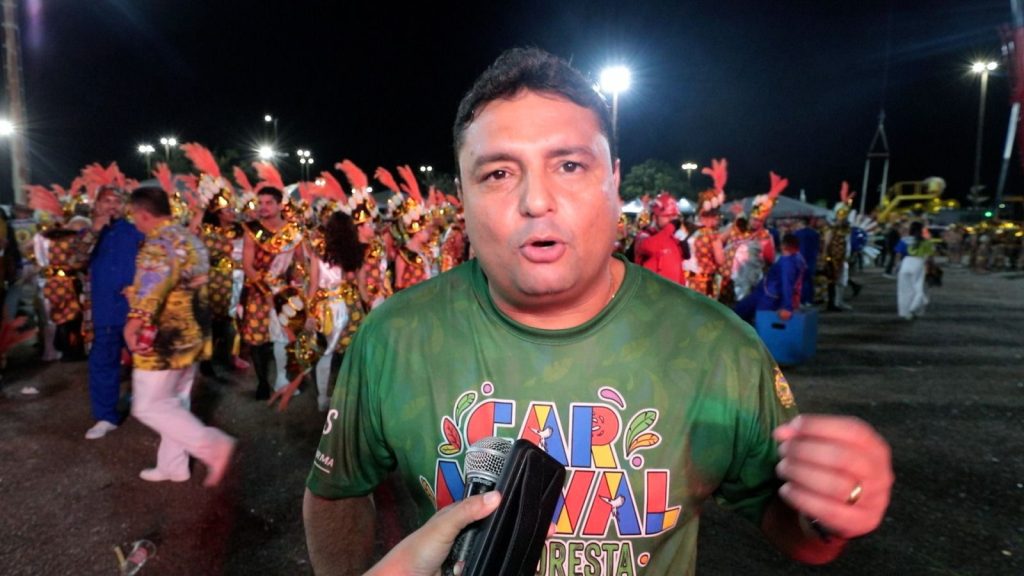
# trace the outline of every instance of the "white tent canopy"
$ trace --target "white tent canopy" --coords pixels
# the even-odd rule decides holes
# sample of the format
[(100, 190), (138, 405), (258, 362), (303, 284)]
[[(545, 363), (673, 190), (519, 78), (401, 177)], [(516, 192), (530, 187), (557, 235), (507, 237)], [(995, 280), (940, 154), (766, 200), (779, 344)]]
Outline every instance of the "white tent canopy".
[[(775, 206), (770, 214), (770, 218), (794, 218), (827, 217), (831, 214), (831, 210), (784, 196), (779, 196)], [(753, 196), (725, 203), (720, 210), (723, 214), (732, 214), (733, 204), (742, 203), (744, 214), (749, 214), (754, 198)]]
[[(640, 198), (636, 198), (622, 206), (622, 212), (629, 214), (639, 214), (644, 208)], [(694, 206), (689, 200), (682, 198), (677, 201), (680, 213), (685, 214), (692, 214), (696, 211)]]

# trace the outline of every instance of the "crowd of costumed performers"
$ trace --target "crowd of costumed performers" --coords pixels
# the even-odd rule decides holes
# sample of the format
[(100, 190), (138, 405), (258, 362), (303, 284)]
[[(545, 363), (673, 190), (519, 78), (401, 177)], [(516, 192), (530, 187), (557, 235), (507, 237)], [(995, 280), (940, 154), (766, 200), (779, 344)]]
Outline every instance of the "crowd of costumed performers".
[[(308, 375), (315, 383), (319, 410), (328, 409), (331, 374), (366, 314), (396, 292), (418, 284), (465, 261), (469, 255), (459, 200), (431, 186), (424, 192), (409, 165), (396, 167), (398, 178), (381, 166), (372, 175), (386, 192), (373, 198), (369, 175), (348, 159), (334, 165), (348, 189), (332, 171), (322, 171), (314, 181), (286, 187), (279, 172), (267, 162), (254, 162), (255, 184), (241, 167), (234, 167), (231, 182), (221, 171), (211, 151), (196, 142), (179, 146), (195, 168), (192, 174), (176, 174), (160, 162), (144, 186), (157, 186), (167, 193), (174, 220), (200, 239), (209, 259), (209, 274), (196, 284), (194, 308), (205, 339), (200, 371), (206, 377), (224, 381), (227, 371), (254, 369), (256, 377), (255, 397), (285, 409)], [(105, 168), (97, 163), (84, 168), (70, 186), (27, 186), (30, 226), (20, 225), (19, 245), (23, 259), (35, 273), (34, 293), (20, 296), (36, 300), (45, 360), (80, 360), (90, 354), (94, 337), (89, 288), (106, 280), (96, 276), (97, 239), (115, 225), (130, 226), (133, 215), (104, 207), (116, 203), (123, 208), (124, 200), (141, 183), (125, 176), (114, 163)]]
[[(777, 218), (769, 225), (777, 200), (790, 182), (770, 171), (768, 191), (755, 197), (747, 214), (739, 201), (726, 208), (727, 161), (715, 159), (701, 172), (711, 178), (712, 186), (700, 193), (697, 200), (695, 221), (684, 220), (677, 200), (666, 192), (641, 198), (642, 209), (634, 221), (622, 215), (616, 249), (637, 263), (662, 276), (733, 308), (751, 323), (756, 310), (774, 310), (787, 320), (800, 305), (822, 304), (827, 311), (841, 311), (851, 308), (843, 299), (848, 287), (856, 297), (862, 287), (851, 278), (851, 267), (876, 258), (878, 250), (867, 241), (877, 227), (876, 222), (851, 210), (853, 197), (846, 182), (842, 184), (839, 201), (827, 218)], [(723, 214), (732, 214), (728, 223), (723, 223)]]

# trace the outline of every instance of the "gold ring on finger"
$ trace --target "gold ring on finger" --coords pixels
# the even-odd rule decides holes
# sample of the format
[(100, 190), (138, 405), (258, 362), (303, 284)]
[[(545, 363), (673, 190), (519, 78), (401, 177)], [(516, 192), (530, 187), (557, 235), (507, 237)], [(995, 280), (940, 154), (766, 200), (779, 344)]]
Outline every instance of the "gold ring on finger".
[(863, 489), (862, 484), (858, 481), (850, 492), (846, 500), (846, 505), (853, 505), (858, 502), (862, 495)]

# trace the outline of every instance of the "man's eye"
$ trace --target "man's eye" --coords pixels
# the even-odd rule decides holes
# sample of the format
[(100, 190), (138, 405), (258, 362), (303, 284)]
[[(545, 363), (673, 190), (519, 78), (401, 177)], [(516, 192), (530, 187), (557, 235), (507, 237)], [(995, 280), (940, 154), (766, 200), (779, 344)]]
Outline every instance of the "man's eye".
[(508, 172), (504, 170), (495, 170), (485, 175), (484, 180), (500, 180), (504, 179), (508, 177)]
[(574, 173), (582, 169), (583, 167), (581, 164), (573, 161), (567, 161), (562, 164), (562, 170), (569, 173)]

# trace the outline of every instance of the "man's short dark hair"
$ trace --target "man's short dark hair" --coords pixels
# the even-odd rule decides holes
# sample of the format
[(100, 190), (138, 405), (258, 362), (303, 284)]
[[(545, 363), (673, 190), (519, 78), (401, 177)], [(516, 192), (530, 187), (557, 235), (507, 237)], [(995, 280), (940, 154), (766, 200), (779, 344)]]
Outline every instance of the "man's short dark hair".
[(479, 77), (460, 103), (453, 128), (453, 137), (457, 168), (459, 151), (464, 141), (465, 131), (485, 105), (495, 100), (512, 98), (524, 90), (559, 96), (590, 110), (596, 115), (602, 132), (608, 141), (612, 160), (617, 156), (611, 116), (607, 102), (594, 87), (594, 83), (564, 60), (538, 48), (515, 48), (506, 51)]
[(782, 246), (799, 252), (800, 244), (799, 238), (795, 234), (791, 233), (786, 233), (782, 239)]
[(169, 199), (166, 192), (159, 187), (139, 187), (132, 191), (129, 202), (133, 208), (143, 210), (156, 217), (163, 217), (171, 215), (171, 208)]
[(262, 188), (257, 192), (257, 196), (265, 195), (273, 197), (278, 204), (283, 203), (284, 194), (282, 190), (274, 187), (267, 186), (267, 187)]

